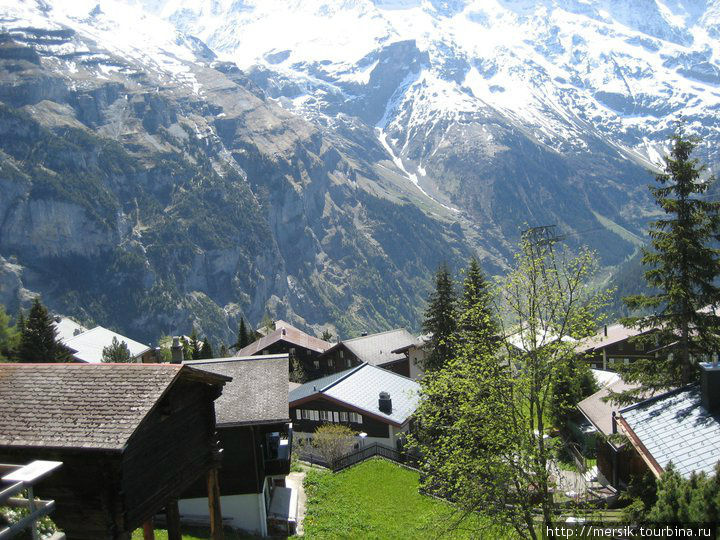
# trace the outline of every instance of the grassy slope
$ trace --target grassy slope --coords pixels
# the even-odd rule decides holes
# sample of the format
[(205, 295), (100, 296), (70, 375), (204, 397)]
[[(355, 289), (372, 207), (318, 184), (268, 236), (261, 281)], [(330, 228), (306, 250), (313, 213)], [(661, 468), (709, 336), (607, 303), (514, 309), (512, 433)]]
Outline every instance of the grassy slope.
[(447, 532), (448, 525), (458, 522), (461, 516), (448, 503), (418, 494), (419, 474), (383, 460), (375, 459), (360, 464), (338, 474), (312, 470), (306, 476), (306, 489), (308, 497), (307, 514), (305, 520), (305, 534), (308, 539), (337, 538), (389, 539), (448, 538), (511, 538), (496, 528), (478, 533), (479, 528), (489, 523), (478, 516), (467, 517), (455, 531)]

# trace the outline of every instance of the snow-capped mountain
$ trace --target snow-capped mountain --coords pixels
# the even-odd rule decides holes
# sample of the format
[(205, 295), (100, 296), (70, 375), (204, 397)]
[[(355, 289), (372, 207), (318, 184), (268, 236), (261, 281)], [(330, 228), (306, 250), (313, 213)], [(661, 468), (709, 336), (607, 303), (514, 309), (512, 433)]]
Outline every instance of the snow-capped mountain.
[(653, 210), (646, 189), (677, 118), (685, 116), (687, 129), (705, 137), (701, 157), (716, 169), (718, 141), (720, 2), (573, 0), (392, 1), (0, 0), (0, 302), (8, 303), (40, 291), (53, 308), (151, 340), (160, 332), (190, 331), (190, 319), (214, 337), (229, 339), (240, 314), (256, 322), (266, 312), (312, 328), (335, 322), (340, 331), (417, 325), (432, 270), (445, 258), (458, 267), (474, 252), (493, 274), (505, 266), (521, 228), (554, 223), (570, 244), (589, 243), (605, 265), (617, 265), (642, 242), (643, 229)]

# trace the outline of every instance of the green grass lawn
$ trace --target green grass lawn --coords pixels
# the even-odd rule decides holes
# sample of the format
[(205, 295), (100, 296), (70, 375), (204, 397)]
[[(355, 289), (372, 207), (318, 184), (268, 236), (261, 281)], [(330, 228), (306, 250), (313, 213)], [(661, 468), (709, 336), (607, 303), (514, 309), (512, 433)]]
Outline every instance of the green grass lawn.
[[(183, 540), (206, 540), (210, 538), (209, 529), (200, 527), (182, 527), (182, 536)], [(250, 536), (243, 536), (238, 533), (229, 530), (225, 530), (225, 540), (235, 540), (255, 538)], [(167, 530), (163, 529), (155, 529), (155, 540), (167, 540), (168, 538)], [(132, 540), (143, 540), (143, 533), (142, 529), (136, 529), (132, 535)]]
[(348, 538), (383, 539), (454, 538), (484, 538), (500, 540), (514, 538), (496, 527), (491, 527), (488, 520), (475, 514), (462, 520), (458, 528), (448, 532), (448, 526), (460, 520), (462, 516), (448, 503), (418, 493), (419, 473), (380, 459), (371, 459), (338, 474), (316, 470), (308, 471), (305, 482), (308, 501), (304, 525), (306, 537), (310, 540)]

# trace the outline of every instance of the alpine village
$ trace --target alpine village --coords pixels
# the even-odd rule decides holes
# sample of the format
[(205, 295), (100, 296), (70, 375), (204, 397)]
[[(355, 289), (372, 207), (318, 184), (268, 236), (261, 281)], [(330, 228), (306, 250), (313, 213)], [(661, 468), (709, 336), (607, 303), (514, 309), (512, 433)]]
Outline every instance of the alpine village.
[(600, 0), (360, 0), (356, 2), (248, 0), (0, 0), (0, 540), (152, 540), (264, 538), (363, 539), (720, 538), (720, 181), (720, 2), (713, 0), (607, 2)]

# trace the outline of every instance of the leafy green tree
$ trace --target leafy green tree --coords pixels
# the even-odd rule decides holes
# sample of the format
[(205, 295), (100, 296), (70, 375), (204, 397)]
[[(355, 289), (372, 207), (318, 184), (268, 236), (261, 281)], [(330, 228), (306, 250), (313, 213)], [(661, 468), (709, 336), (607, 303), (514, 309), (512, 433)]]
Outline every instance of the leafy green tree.
[(260, 328), (263, 329), (266, 334), (270, 333), (276, 329), (274, 320), (272, 319), (270, 315), (266, 312), (263, 317), (260, 324)]
[(102, 359), (103, 362), (112, 363), (127, 363), (131, 361), (131, 354), (126, 342), (117, 340), (117, 337), (113, 337), (111, 344), (103, 348)]
[[(650, 187), (651, 193), (666, 216), (653, 222), (650, 229), (651, 248), (643, 250), (642, 264), (647, 267), (644, 279), (658, 293), (634, 295), (623, 299), (630, 309), (637, 312), (651, 312), (651, 315), (630, 317), (623, 320), (624, 324), (643, 330), (656, 329), (656, 333), (649, 335), (644, 339), (657, 339), (660, 344), (675, 344), (670, 351), (650, 360), (638, 360), (620, 369), (626, 382), (641, 384), (637, 390), (618, 396), (619, 400), (630, 401), (645, 392), (662, 390), (696, 381), (699, 376), (693, 361), (718, 350), (719, 320), (715, 310), (720, 304), (720, 288), (716, 285), (720, 270), (720, 252), (713, 243), (720, 230), (720, 202), (703, 200), (702, 196), (712, 182), (700, 178), (705, 168), (690, 156), (700, 140), (686, 136), (681, 125), (672, 138), (672, 148), (669, 156), (665, 157), (664, 173), (656, 175), (657, 186)], [(711, 310), (701, 310), (710, 304), (714, 306)]]
[(457, 296), (449, 270), (446, 264), (441, 264), (435, 275), (435, 289), (431, 294), (422, 327), (423, 332), (430, 335), (429, 343), (426, 348), (427, 352), (422, 366), (425, 372), (440, 369), (447, 364), (452, 355), (453, 336), (457, 328)]
[(211, 359), (214, 357), (212, 348), (208, 338), (206, 336), (202, 341), (202, 345), (199, 352), (199, 359)]
[(23, 320), (23, 325), (18, 352), (18, 360), (24, 362), (64, 362), (70, 360), (70, 351), (56, 339), (57, 331), (53, 324), (53, 320), (47, 310), (36, 297), (30, 310), (27, 320)]
[(563, 431), (568, 430), (568, 424), (572, 418), (578, 414), (577, 405), (581, 400), (595, 392), (598, 388), (589, 366), (582, 356), (569, 356), (560, 360), (556, 368), (556, 372), (552, 384), (552, 390), (550, 404), (550, 417), (554, 426)]
[(314, 432), (312, 444), (317, 454), (325, 461), (330, 464), (351, 451), (356, 441), (355, 436), (355, 432), (345, 425), (339, 424), (322, 424)]
[[(545, 438), (553, 381), (560, 363), (575, 355), (575, 343), (559, 336), (570, 336), (576, 339), (594, 335), (596, 314), (606, 301), (606, 297), (591, 290), (588, 283), (596, 267), (594, 255), (584, 249), (579, 255), (557, 254), (551, 244), (535, 246), (524, 240), (513, 267), (496, 290), (499, 336), (511, 335), (505, 328), (522, 328), (522, 350), (505, 338), (494, 355), (481, 340), (457, 341), (452, 359), (444, 367), (427, 373), (422, 380), (422, 398), (415, 415), (416, 431), (411, 436), (411, 443), (422, 457), (423, 488), (431, 493), (450, 498), (465, 512), (480, 511), (493, 516), (493, 522), (515, 530), (520, 537), (538, 538), (537, 510), (541, 512), (544, 524), (552, 525), (555, 510), (550, 477), (552, 451)], [(475, 304), (472, 316), (481, 318), (482, 304)]]
[(290, 360), (290, 369), (289, 380), (292, 382), (301, 384), (307, 381), (307, 376), (302, 364), (296, 355), (292, 354)]
[(10, 319), (5, 310), (4, 306), (0, 305), (0, 361), (4, 361), (14, 356), (20, 341), (20, 332), (17, 325), (13, 326), (10, 323)]

